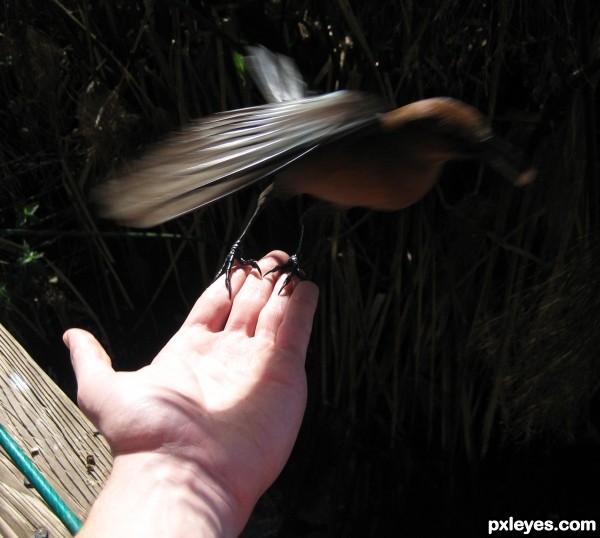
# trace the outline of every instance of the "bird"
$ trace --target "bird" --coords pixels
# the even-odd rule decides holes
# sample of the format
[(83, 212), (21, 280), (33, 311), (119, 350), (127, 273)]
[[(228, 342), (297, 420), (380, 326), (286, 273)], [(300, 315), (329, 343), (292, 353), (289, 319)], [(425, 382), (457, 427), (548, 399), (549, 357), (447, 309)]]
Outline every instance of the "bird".
[[(446, 163), (452, 160), (473, 159), (489, 166), (516, 186), (526, 185), (536, 177), (534, 168), (524, 168), (522, 153), (494, 133), (479, 110), (459, 100), (449, 97), (434, 97), (416, 101), (390, 111), (378, 97), (360, 91), (342, 90), (320, 95), (308, 95), (304, 81), (292, 59), (259, 46), (247, 47), (246, 68), (265, 99), (266, 104), (218, 113), (191, 122), (132, 162), (126, 163), (116, 176), (101, 184), (93, 194), (101, 216), (131, 227), (143, 228), (155, 226), (218, 200), (267, 177), (272, 178), (259, 196), (255, 210), (232, 246), (215, 278), (225, 275), (225, 284), (231, 297), (230, 275), (236, 262), (260, 270), (255, 260), (243, 258), (243, 243), (257, 217), (272, 199), (309, 195), (341, 209), (360, 207), (381, 211), (397, 211), (417, 203), (434, 187)], [(299, 259), (303, 235), (303, 225), (298, 248), (287, 262), (270, 270), (289, 273), (281, 289), (285, 288), (294, 275), (302, 275)]]

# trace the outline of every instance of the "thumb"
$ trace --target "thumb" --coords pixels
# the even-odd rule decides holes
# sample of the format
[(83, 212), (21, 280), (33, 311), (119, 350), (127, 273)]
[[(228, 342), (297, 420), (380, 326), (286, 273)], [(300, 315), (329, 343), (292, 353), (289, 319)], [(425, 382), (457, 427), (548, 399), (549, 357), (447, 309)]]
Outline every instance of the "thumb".
[(86, 415), (94, 422), (96, 414), (93, 410), (98, 408), (99, 404), (96, 400), (101, 396), (101, 388), (107, 385), (110, 377), (115, 374), (111, 364), (111, 359), (101, 345), (91, 333), (80, 329), (69, 329), (63, 336), (63, 340), (70, 352), (70, 357), (77, 381), (77, 391), (78, 403)]

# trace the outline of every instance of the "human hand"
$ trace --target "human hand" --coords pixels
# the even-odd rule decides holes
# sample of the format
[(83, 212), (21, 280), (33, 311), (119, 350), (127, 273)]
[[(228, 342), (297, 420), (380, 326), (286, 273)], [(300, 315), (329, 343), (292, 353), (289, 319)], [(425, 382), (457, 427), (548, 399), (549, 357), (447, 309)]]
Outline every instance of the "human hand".
[[(109, 485), (90, 513), (89, 536), (108, 532), (102, 523), (120, 509), (130, 516), (137, 509), (121, 499), (133, 480), (166, 481), (170, 488), (185, 483), (185, 502), (211, 519), (216, 535), (233, 536), (240, 532), (258, 498), (277, 476), (288, 458), (298, 433), (306, 403), (305, 357), (318, 295), (317, 287), (309, 282), (297, 282), (280, 294), (276, 274), (261, 279), (256, 273), (240, 268), (232, 276), (232, 301), (220, 278), (202, 294), (181, 328), (149, 365), (135, 372), (114, 372), (109, 357), (94, 337), (82, 330), (73, 329), (66, 332), (64, 339), (69, 349), (78, 384), (78, 400), (81, 408), (108, 441), (115, 459)], [(259, 262), (263, 271), (288, 258), (283, 252), (273, 252)], [(167, 535), (177, 537), (171, 521)], [(135, 494), (143, 495), (145, 488)]]

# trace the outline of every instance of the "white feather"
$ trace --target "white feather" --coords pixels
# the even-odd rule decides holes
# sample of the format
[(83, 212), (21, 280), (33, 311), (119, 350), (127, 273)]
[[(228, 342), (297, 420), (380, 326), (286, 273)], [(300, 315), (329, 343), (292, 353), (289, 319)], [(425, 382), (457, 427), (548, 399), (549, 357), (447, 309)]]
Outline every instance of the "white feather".
[(345, 135), (373, 121), (381, 108), (379, 102), (371, 96), (356, 92), (337, 92), (318, 97), (283, 103), (266, 105), (217, 114), (194, 122), (149, 151), (141, 158), (123, 168), (119, 176), (100, 186), (95, 193), (95, 199), (99, 203), (101, 215), (135, 227), (149, 227), (166, 221), (219, 199), (275, 172), (318, 145), (333, 138)]
[(245, 59), (245, 64), (265, 100), (269, 103), (273, 103), (303, 99), (306, 95), (306, 85), (294, 61), (287, 56), (276, 54), (261, 46), (246, 47), (248, 55)]

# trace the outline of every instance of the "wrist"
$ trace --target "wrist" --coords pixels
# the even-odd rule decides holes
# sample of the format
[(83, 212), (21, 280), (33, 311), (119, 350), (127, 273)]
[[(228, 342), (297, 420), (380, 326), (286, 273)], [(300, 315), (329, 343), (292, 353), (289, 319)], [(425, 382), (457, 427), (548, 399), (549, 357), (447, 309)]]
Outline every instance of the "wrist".
[(196, 464), (167, 454), (155, 453), (135, 453), (116, 456), (108, 483), (95, 503), (81, 532), (82, 538), (91, 538), (97, 536), (129, 537), (134, 536), (169, 536), (174, 538), (193, 535), (207, 537), (235, 537), (240, 533), (249, 514), (241, 514), (236, 502), (220, 484), (207, 471)]

